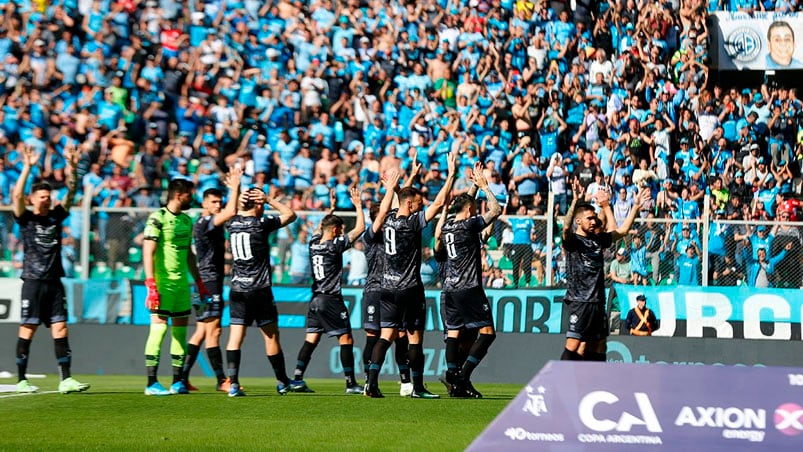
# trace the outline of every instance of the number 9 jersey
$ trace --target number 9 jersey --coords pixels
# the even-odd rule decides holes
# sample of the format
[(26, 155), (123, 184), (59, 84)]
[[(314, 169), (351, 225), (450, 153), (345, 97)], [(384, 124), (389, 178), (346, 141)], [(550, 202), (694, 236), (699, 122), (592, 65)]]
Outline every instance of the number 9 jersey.
[(272, 274), (269, 238), (270, 233), (279, 229), (281, 225), (280, 219), (275, 216), (267, 216), (261, 217), (236, 215), (230, 220), (227, 226), (232, 256), (232, 266), (231, 291), (247, 292), (271, 286), (271, 278)]
[(422, 285), (420, 273), (421, 261), (422, 230), (426, 227), (427, 223), (424, 211), (420, 211), (407, 216), (398, 216), (398, 211), (394, 210), (387, 217), (382, 227), (385, 256), (385, 268), (383, 276), (383, 287), (388, 289), (401, 290)]

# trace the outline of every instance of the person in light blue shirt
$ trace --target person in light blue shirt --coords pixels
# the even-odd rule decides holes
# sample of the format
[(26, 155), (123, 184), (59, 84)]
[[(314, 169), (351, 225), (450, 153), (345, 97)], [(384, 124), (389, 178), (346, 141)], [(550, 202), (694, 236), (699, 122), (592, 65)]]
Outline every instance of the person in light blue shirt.
[(72, 85), (76, 83), (76, 76), (80, 67), (81, 61), (77, 56), (77, 52), (75, 48), (72, 44), (69, 44), (64, 52), (59, 53), (55, 62), (56, 68), (63, 76), (61, 83), (68, 85)]
[(633, 237), (630, 254), (631, 260), (630, 264), (633, 277), (633, 283), (636, 285), (648, 285), (647, 248), (641, 235), (636, 233)]
[(683, 285), (695, 286), (699, 285), (700, 277), (700, 259), (697, 253), (697, 248), (694, 246), (688, 246), (685, 253), (679, 255), (676, 260), (675, 267), (676, 284)]
[(749, 239), (752, 250), (752, 260), (758, 260), (758, 249), (764, 248), (767, 250), (771, 250), (774, 239), (774, 236), (765, 225), (760, 225), (755, 228), (754, 233), (750, 235)]
[(777, 264), (782, 261), (788, 252), (792, 249), (793, 243), (790, 243), (776, 255), (768, 259), (768, 248), (760, 247), (755, 251), (757, 256), (749, 265), (748, 269), (747, 286), (757, 288), (764, 288), (773, 287), (772, 277), (775, 272)]
[(301, 192), (312, 186), (315, 162), (310, 157), (310, 147), (305, 143), (300, 149), (298, 153), (291, 161), (291, 173), (293, 176), (295, 192)]
[(533, 248), (532, 249), (534, 221), (527, 214), (527, 207), (521, 204), (516, 217), (508, 217), (506, 221), (511, 229), (513, 236), (511, 241), (506, 247), (506, 255), (513, 265), (513, 272), (514, 286), (518, 288), (520, 276), (522, 272), (527, 286), (531, 284), (532, 272)]
[(302, 227), (299, 231), (297, 237), (290, 246), (290, 264), (288, 272), (290, 276), (290, 284), (299, 285), (308, 283), (311, 276), (311, 272), (309, 255), (308, 234), (306, 227)]

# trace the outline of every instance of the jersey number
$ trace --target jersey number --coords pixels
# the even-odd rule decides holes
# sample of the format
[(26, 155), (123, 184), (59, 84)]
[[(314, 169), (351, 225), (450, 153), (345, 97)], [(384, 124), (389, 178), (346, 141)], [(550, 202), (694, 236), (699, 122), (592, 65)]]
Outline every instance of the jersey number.
[(396, 233), (395, 229), (389, 227), (384, 229), (384, 233), (385, 253), (388, 255), (394, 255), (397, 253), (396, 244)]
[(457, 258), (457, 255), (455, 247), (454, 234), (452, 233), (446, 233), (444, 236), (446, 245), (446, 249), (448, 258), (453, 259)]
[(251, 249), (250, 237), (250, 233), (244, 232), (240, 232), (231, 234), (230, 239), (231, 249), (234, 260), (251, 260), (253, 257)]
[(314, 277), (316, 281), (324, 280), (325, 276), (325, 271), (324, 262), (323, 256), (316, 255), (312, 257), (312, 268)]

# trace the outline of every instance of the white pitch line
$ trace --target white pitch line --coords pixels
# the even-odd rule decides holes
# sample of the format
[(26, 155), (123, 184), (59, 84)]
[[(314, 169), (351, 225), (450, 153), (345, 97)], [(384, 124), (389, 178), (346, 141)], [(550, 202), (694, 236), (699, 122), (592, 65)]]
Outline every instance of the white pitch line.
[(26, 393), (19, 393), (7, 395), (0, 395), (0, 399), (7, 398), (26, 396), (40, 395), (49, 394), (55, 394), (60, 392), (58, 391), (38, 391), (40, 392)]

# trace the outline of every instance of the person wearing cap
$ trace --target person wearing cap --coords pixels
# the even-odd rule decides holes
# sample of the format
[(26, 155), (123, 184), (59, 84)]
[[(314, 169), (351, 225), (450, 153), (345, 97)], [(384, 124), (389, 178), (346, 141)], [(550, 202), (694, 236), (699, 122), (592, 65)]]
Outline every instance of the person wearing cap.
[(683, 255), (690, 246), (695, 246), (699, 249), (703, 249), (697, 237), (696, 236), (696, 231), (693, 237), (690, 225), (687, 223), (683, 223), (680, 227), (681, 231), (679, 237), (675, 229), (672, 233), (671, 239), (674, 243), (674, 247), (669, 248), (674, 250), (678, 255)]
[[(728, 184), (728, 188), (730, 199), (738, 198), (742, 201), (749, 200), (752, 196), (752, 190), (745, 182), (743, 170), (735, 172), (734, 179)], [(728, 214), (730, 220), (730, 211)]]
[[(700, 277), (700, 252), (701, 248), (695, 238), (691, 239), (683, 252), (678, 246), (678, 254), (675, 260), (675, 280), (678, 285), (686, 285), (695, 286), (699, 285)], [(686, 235), (688, 226), (684, 226), (683, 234)]]
[(634, 336), (651, 336), (655, 330), (659, 329), (659, 322), (654, 314), (650, 309), (646, 307), (646, 296), (641, 294), (636, 297), (636, 306), (628, 311), (625, 322), (625, 331)]
[(763, 248), (766, 250), (772, 250), (772, 247), (775, 237), (766, 225), (757, 225), (748, 239), (752, 250), (752, 259), (757, 260), (758, 258), (758, 249)]
[(615, 283), (624, 284), (631, 284), (633, 279), (631, 266), (626, 249), (623, 247), (618, 249), (615, 255), (615, 260), (611, 262), (610, 266), (609, 275), (610, 279)]

